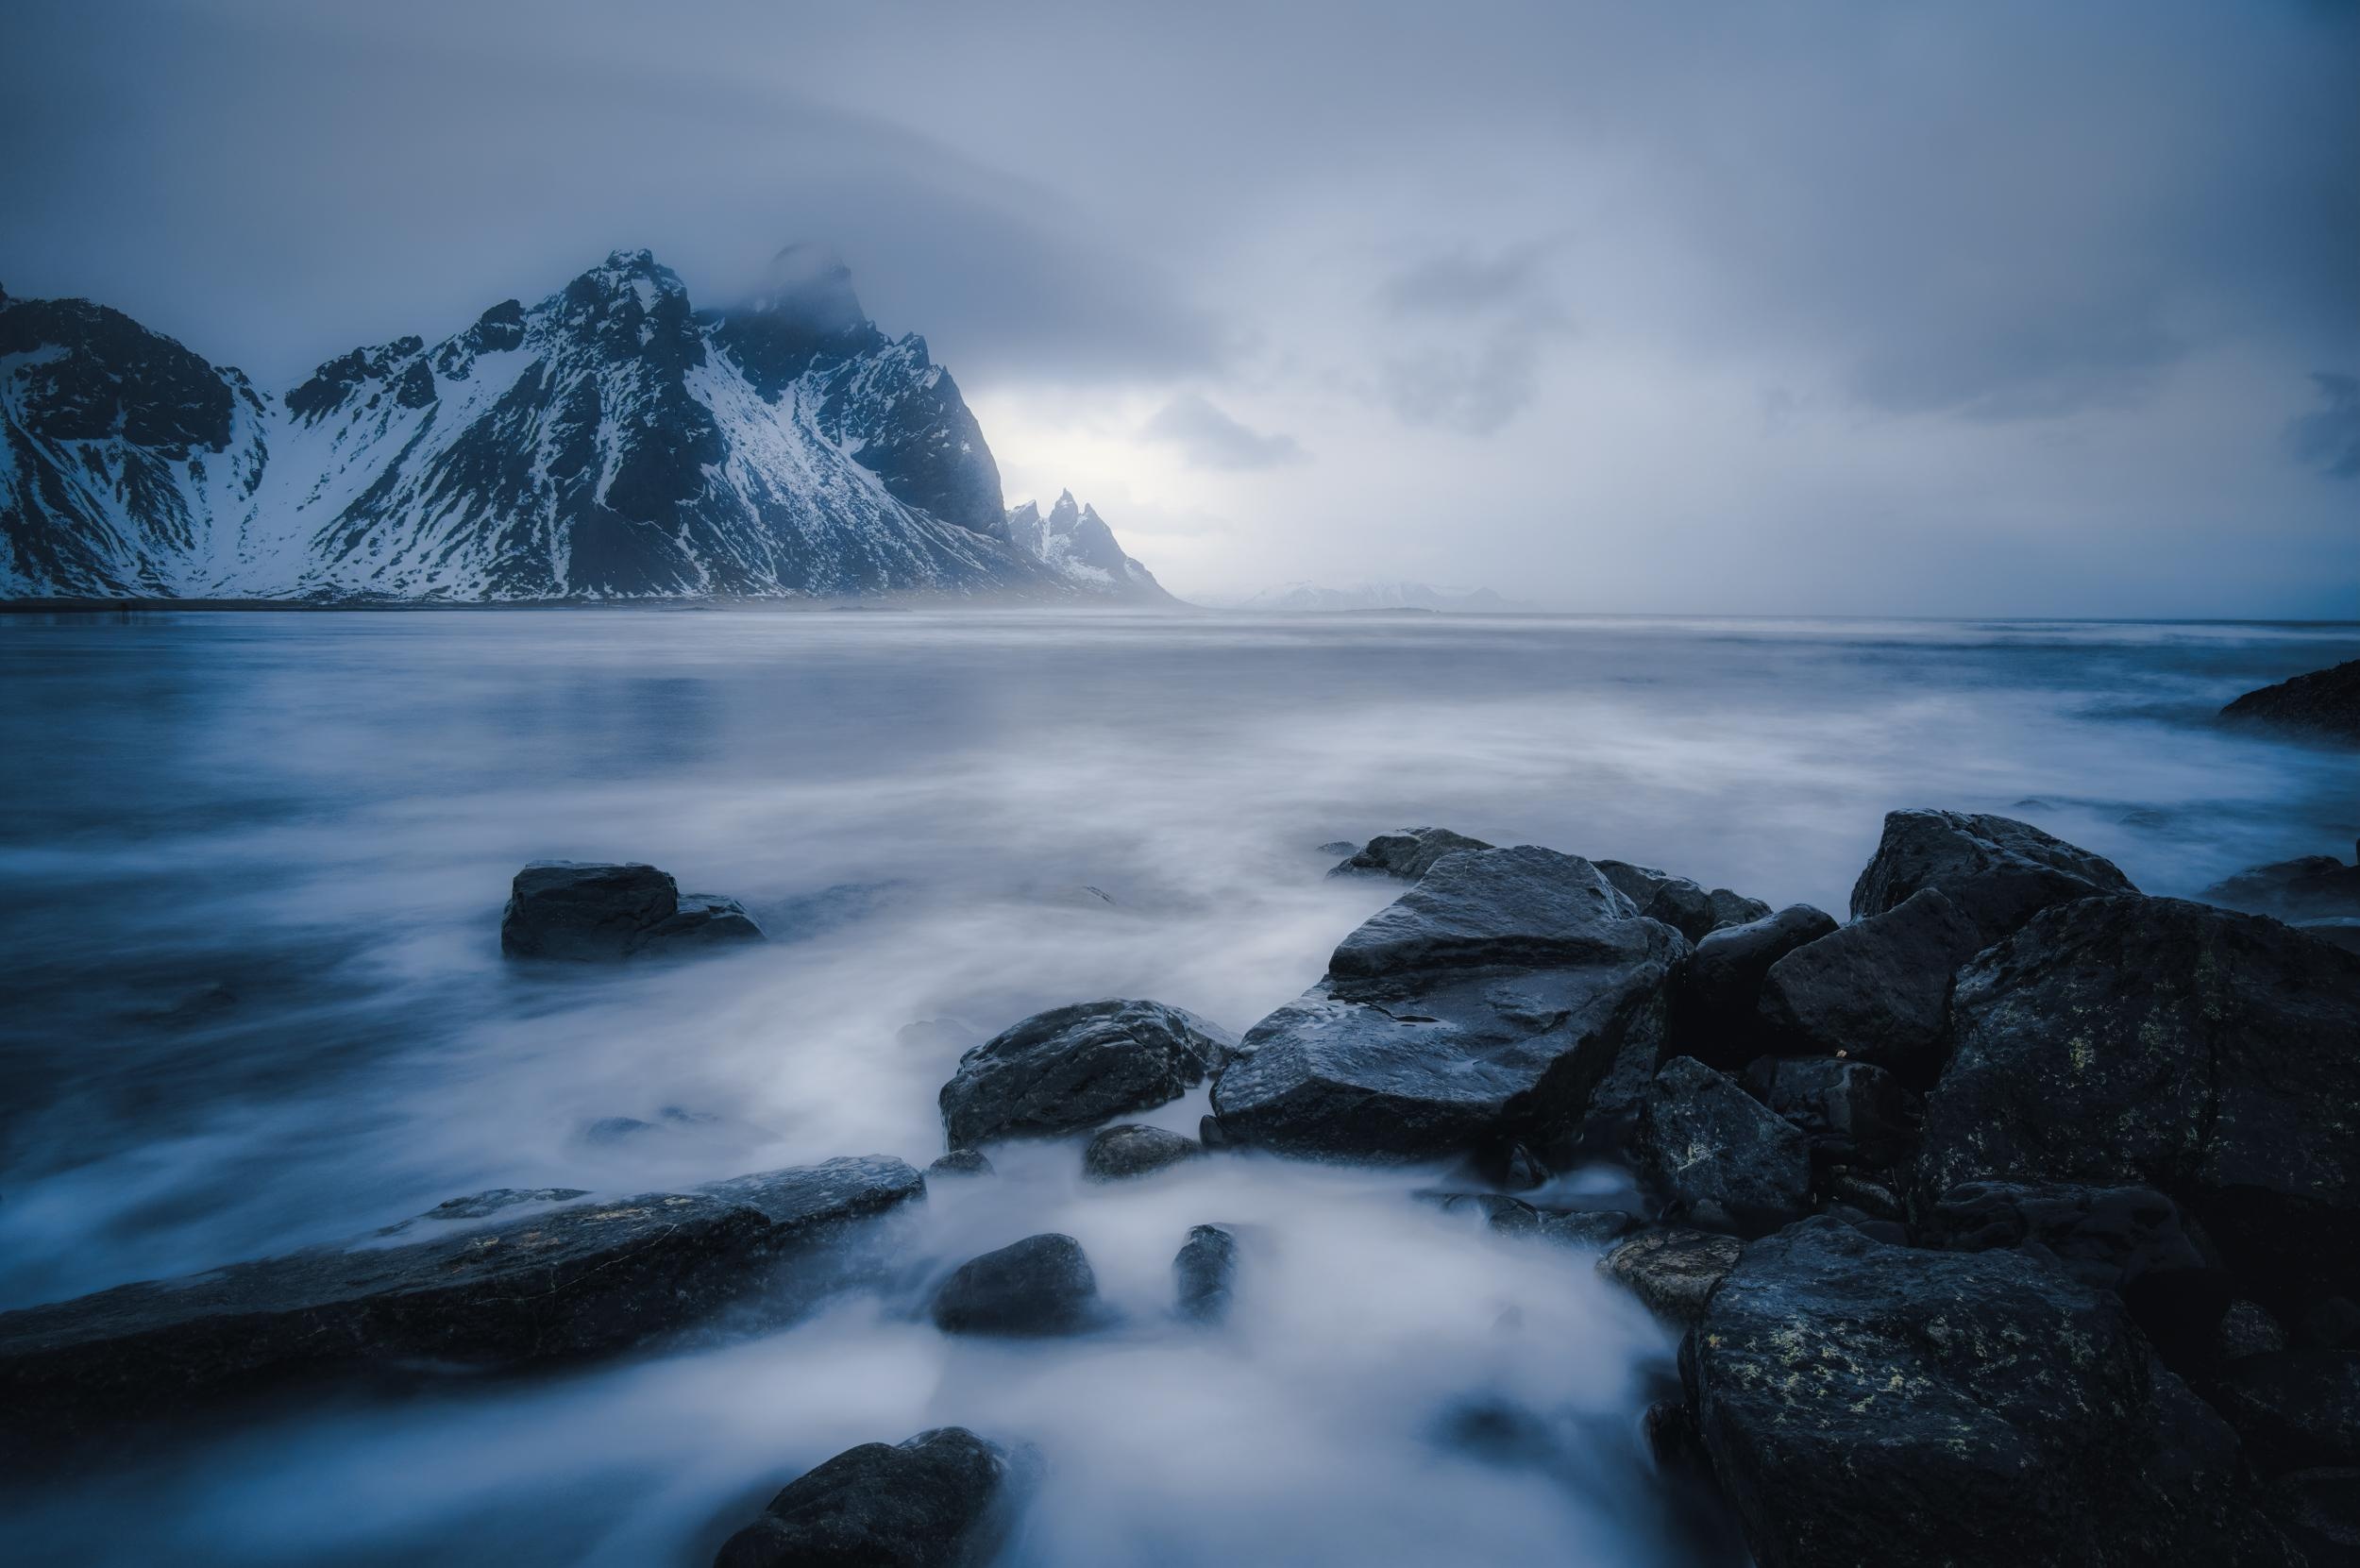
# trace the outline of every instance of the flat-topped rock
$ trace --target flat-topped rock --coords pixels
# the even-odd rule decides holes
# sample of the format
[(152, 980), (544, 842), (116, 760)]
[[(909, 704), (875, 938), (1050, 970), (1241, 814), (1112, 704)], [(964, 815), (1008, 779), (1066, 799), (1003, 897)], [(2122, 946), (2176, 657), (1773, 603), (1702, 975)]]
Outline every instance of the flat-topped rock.
[(736, 901), (711, 894), (681, 895), (671, 875), (646, 864), (597, 864), (551, 861), (531, 863), (515, 874), (501, 925), (501, 951), (510, 957), (595, 963), (675, 954), (764, 939), (762, 931)]
[(1179, 1098), (1218, 1070), (1238, 1042), (1235, 1036), (1193, 1013), (1151, 1001), (1111, 999), (1057, 1008), (1027, 1018), (962, 1055), (955, 1075), (939, 1092), (938, 1103), (952, 1148), (969, 1148), (1011, 1138), (1052, 1137), (1097, 1125), (1115, 1117), (1133, 1115)]
[(1299, 1154), (1374, 1159), (1409, 1159), (1506, 1147), (1516, 1140), (1540, 1147), (1580, 1127), (1593, 1089), (1626, 1050), (1651, 1060), (1662, 1036), (1667, 981), (1687, 945), (1675, 930), (1637, 916), (1629, 902), (1587, 860), (1527, 847), (1453, 853), (1338, 946), (1322, 984), (1255, 1025), (1214, 1084), (1212, 1108), (1228, 1141)]
[[(316, 1248), (179, 1279), (127, 1285), (79, 1299), (0, 1315), (0, 1442), (60, 1435), (331, 1374), (411, 1362), (495, 1370), (619, 1352), (756, 1300), (783, 1311), (799, 1291), (780, 1289), (780, 1261), (812, 1257), (862, 1222), (923, 1194), (922, 1178), (900, 1159), (868, 1155), (740, 1178), (698, 1190), (537, 1207), (504, 1222), (514, 1193), (489, 1194), (476, 1222), (437, 1226), (430, 1239), (348, 1248)], [(431, 1216), (447, 1219), (473, 1206), (461, 1200)], [(816, 1291), (825, 1273), (801, 1283)]]
[(1912, 808), (1887, 813), (1879, 848), (1856, 883), (1849, 906), (1855, 919), (1884, 914), (1925, 887), (1937, 887), (1975, 927), (1986, 945), (2010, 934), (2043, 908), (2080, 898), (2137, 891), (2109, 861), (2018, 820), (1994, 815)]

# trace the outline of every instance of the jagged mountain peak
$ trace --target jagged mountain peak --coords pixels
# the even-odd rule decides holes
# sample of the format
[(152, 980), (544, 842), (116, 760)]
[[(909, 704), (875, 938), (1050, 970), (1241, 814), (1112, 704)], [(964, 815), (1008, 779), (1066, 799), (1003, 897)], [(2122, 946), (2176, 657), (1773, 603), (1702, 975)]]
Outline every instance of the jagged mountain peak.
[(1091, 506), (1079, 504), (1070, 489), (1064, 489), (1044, 517), (1037, 501), (1028, 500), (1005, 513), (1004, 530), (1011, 542), (1076, 582), (1138, 601), (1161, 603), (1174, 602), (1145, 566), (1123, 551), (1111, 530)]

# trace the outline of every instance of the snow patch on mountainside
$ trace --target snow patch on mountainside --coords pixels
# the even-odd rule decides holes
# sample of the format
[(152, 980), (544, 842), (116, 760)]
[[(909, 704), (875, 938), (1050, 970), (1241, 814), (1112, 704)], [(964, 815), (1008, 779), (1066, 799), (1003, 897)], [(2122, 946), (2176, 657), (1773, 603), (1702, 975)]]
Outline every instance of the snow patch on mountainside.
[(1030, 500), (1007, 512), (1004, 530), (1010, 542), (1073, 583), (1139, 601), (1174, 602), (1144, 565), (1127, 555), (1093, 507), (1078, 505), (1070, 491), (1064, 491), (1046, 515)]

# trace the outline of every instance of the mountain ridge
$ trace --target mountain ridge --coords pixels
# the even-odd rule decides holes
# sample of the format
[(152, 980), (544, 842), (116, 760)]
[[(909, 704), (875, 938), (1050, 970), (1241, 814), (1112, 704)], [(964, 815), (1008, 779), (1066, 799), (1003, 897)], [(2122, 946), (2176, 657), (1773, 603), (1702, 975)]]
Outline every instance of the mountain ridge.
[(0, 300), (0, 598), (438, 603), (925, 596), (1082, 602), (1122, 591), (1024, 549), (1008, 534), (996, 464), (954, 381), (915, 333), (889, 339), (860, 309), (842, 262), (796, 245), (774, 261), (772, 287), (747, 304), (702, 312), (649, 250), (617, 250), (531, 307), (509, 298), (438, 343), (412, 334), (334, 356), (278, 397), (112, 309), (80, 300)]

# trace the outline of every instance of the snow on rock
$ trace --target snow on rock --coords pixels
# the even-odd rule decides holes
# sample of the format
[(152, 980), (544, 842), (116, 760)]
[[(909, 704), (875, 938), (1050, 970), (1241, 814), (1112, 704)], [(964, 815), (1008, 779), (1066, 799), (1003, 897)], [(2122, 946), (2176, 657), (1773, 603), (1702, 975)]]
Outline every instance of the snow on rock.
[(1113, 533), (1092, 507), (1078, 505), (1070, 490), (1066, 490), (1044, 517), (1037, 503), (1029, 501), (1006, 513), (1004, 531), (1009, 542), (1074, 583), (1091, 591), (1113, 594), (1134, 601), (1175, 603), (1144, 565), (1123, 552)]
[(277, 399), (119, 312), (80, 301), (0, 300), (0, 597), (403, 599), (439, 600), (868, 595), (916, 592), (1075, 600), (1132, 591), (1127, 574), (1090, 579), (1009, 542), (996, 464), (955, 384), (915, 335), (889, 340), (862, 312), (841, 262), (812, 246), (783, 252), (764, 295), (740, 309), (697, 312), (679, 278), (646, 251), (618, 251), (532, 307), (509, 299), (439, 344), (413, 336), (341, 355)]

